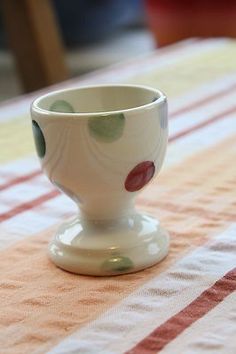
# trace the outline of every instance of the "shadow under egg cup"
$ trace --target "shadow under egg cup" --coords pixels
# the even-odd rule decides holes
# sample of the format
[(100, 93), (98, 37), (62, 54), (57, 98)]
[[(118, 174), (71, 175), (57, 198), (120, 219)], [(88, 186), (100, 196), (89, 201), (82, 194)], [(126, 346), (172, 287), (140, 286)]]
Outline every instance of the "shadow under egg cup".
[(44, 172), (53, 184), (74, 201), (79, 207), (78, 216), (62, 225), (49, 245), (49, 257), (58, 266), (73, 273), (102, 276), (130, 273), (152, 266), (162, 260), (168, 254), (169, 242), (168, 233), (161, 227), (159, 221), (153, 217), (137, 211), (134, 206), (135, 197), (160, 171), (166, 151), (168, 136), (167, 102), (165, 95), (158, 90), (144, 86), (132, 85), (99, 85), (56, 91), (40, 97), (33, 102), (31, 108), (32, 125), (36, 148)]

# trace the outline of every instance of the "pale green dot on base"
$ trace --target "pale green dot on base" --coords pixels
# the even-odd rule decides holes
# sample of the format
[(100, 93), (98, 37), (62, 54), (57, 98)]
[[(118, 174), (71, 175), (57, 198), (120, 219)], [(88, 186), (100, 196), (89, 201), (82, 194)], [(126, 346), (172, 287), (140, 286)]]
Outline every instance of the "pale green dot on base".
[(105, 261), (102, 265), (102, 269), (105, 271), (110, 272), (124, 272), (129, 270), (134, 267), (133, 263), (130, 259), (130, 258), (123, 256), (113, 256)]
[(125, 119), (124, 114), (120, 113), (118, 114), (114, 114), (105, 116), (101, 116), (91, 117), (89, 119), (88, 125), (90, 133), (95, 139), (105, 142), (112, 142), (118, 139), (122, 136), (124, 128), (125, 123)]
[(57, 100), (49, 107), (50, 111), (60, 112), (67, 113), (74, 113), (74, 110), (71, 104), (64, 100)]

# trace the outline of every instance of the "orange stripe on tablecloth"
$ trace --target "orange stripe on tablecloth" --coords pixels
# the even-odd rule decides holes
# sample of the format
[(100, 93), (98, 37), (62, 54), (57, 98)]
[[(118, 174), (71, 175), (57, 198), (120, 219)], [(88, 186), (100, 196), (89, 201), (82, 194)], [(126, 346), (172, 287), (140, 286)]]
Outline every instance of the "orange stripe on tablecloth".
[[(230, 224), (222, 219), (219, 211), (218, 220), (211, 223), (211, 219), (202, 215), (192, 216), (189, 221), (185, 214), (158, 209), (158, 202), (175, 198), (181, 205), (185, 203), (184, 199), (189, 193), (189, 183), (199, 183), (200, 176), (214, 169), (218, 185), (225, 186), (228, 179), (228, 175), (232, 176), (234, 156), (231, 156), (233, 139), (229, 139), (213, 148), (187, 159), (182, 165), (174, 167), (161, 175), (159, 180), (160, 192), (162, 188), (167, 191), (162, 195), (157, 191), (154, 183), (148, 190), (155, 195), (157, 205), (152, 207), (152, 214), (158, 214), (163, 224), (168, 227), (172, 237), (170, 252), (167, 258), (161, 263), (156, 266), (139, 273), (109, 278), (102, 278), (78, 276), (57, 269), (47, 258), (46, 252), (48, 239), (53, 235), (55, 228), (48, 231), (23, 240), (0, 253), (0, 267), (1, 271), (0, 290), (1, 307), (0, 316), (0, 326), (1, 348), (4, 354), (20, 354), (37, 350), (37, 354), (44, 353), (65, 337), (97, 318), (102, 313), (124, 298), (142, 285), (168, 268), (177, 259), (182, 257), (187, 252), (204, 243), (215, 234), (226, 228)], [(196, 193), (189, 202), (189, 206), (195, 206), (197, 197), (203, 196), (210, 199), (210, 190), (206, 189), (196, 189)], [(222, 208), (231, 207), (231, 199), (225, 197)], [(219, 156), (220, 168), (216, 162), (213, 156)], [(192, 171), (192, 174), (187, 173), (188, 181), (184, 171)], [(217, 192), (224, 195), (225, 191)], [(210, 203), (206, 208), (210, 207)]]
[(191, 133), (204, 127), (214, 123), (219, 120), (235, 112), (236, 112), (236, 106), (233, 107), (225, 111), (213, 116), (212, 118), (193, 126), (188, 129), (182, 131), (177, 134), (174, 135), (169, 138), (169, 142), (175, 141)]
[[(192, 206), (190, 207), (186, 205), (179, 205), (177, 200), (176, 203), (174, 203), (170, 201), (164, 201), (166, 202), (158, 201), (158, 207), (167, 210), (174, 212), (178, 211), (179, 212), (189, 216), (193, 215), (197, 215), (201, 217), (205, 217), (212, 220), (218, 220), (219, 216), (219, 213), (211, 210), (207, 210), (206, 211), (205, 206), (203, 203), (202, 207), (197, 206), (193, 207)], [(233, 210), (230, 212), (221, 211), (221, 217), (225, 220), (229, 221), (230, 222), (235, 222), (236, 218), (236, 207), (234, 213)], [(156, 202), (154, 201), (148, 201), (148, 206), (150, 207), (154, 207), (156, 206)], [(142, 198), (139, 198), (139, 203), (142, 204), (142, 200), (145, 205), (146, 201), (146, 200)]]
[(205, 315), (222, 301), (229, 295), (236, 290), (236, 267), (223, 277), (214, 283), (215, 284), (203, 292), (203, 293), (177, 314), (173, 316), (156, 329), (133, 348), (125, 353), (127, 354), (153, 354), (160, 351), (169, 343), (195, 322)]
[(26, 174), (22, 176), (17, 177), (11, 180), (4, 184), (0, 185), (0, 191), (2, 191), (18, 184), (26, 182), (36, 177), (37, 177), (42, 174), (42, 171), (40, 170), (36, 170), (28, 174)]
[[(59, 195), (58, 191), (54, 190), (48, 193), (47, 193), (40, 197), (35, 199), (30, 202), (24, 203), (12, 209), (7, 212), (0, 214), (0, 222), (5, 221), (21, 213), (31, 209)], [(188, 135), (199, 129), (208, 125), (212, 124), (222, 118), (236, 111), (236, 107), (234, 107), (222, 113), (216, 115), (209, 120), (206, 121), (192, 127), (173, 136), (169, 138), (169, 143), (171, 143), (183, 137), (184, 136)]]
[(52, 190), (51, 192), (44, 194), (39, 197), (32, 200), (32, 201), (21, 204), (18, 206), (4, 213), (0, 214), (0, 222), (6, 221), (7, 220), (21, 213), (32, 209), (51, 199), (55, 198), (56, 196), (60, 195), (60, 192), (57, 190)]
[[(48, 260), (46, 247), (49, 239), (56, 229), (52, 229), (41, 235), (36, 235), (18, 243), (1, 253), (0, 262), (1, 275), (0, 286), (0, 297), (1, 301), (0, 322), (1, 349), (4, 354), (14, 354), (31, 353), (35, 350), (39, 353), (44, 353), (65, 337), (97, 318), (102, 313), (127, 296), (150, 279), (168, 268), (176, 259), (181, 257), (183, 253), (199, 245), (199, 240), (193, 237), (189, 245), (186, 235), (176, 240), (178, 247), (172, 247), (168, 258), (156, 267), (153, 267), (142, 272), (121, 276), (100, 278), (100, 277), (79, 276), (68, 273), (57, 268)], [(206, 236), (200, 242), (206, 241)]]

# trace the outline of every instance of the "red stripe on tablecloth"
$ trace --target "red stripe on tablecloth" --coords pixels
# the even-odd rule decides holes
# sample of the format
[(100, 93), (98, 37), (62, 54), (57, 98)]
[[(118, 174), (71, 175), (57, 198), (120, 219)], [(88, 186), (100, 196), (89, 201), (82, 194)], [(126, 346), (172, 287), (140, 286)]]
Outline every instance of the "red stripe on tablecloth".
[(234, 112), (236, 112), (236, 106), (235, 106), (231, 108), (214, 116), (210, 119), (200, 123), (183, 131), (182, 131), (175, 135), (169, 138), (169, 142), (175, 141), (182, 137), (187, 135), (195, 131), (213, 123), (220, 119), (225, 117), (225, 116), (229, 115)]
[(8, 188), (18, 184), (21, 183), (25, 182), (38, 176), (42, 174), (42, 172), (41, 170), (37, 170), (33, 172), (32, 173), (21, 176), (13, 179), (4, 184), (0, 185), (0, 191), (2, 191)]
[(6, 221), (7, 220), (21, 213), (31, 209), (38, 206), (43, 203), (53, 198), (54, 198), (60, 194), (60, 192), (56, 190), (52, 190), (52, 191), (41, 196), (29, 202), (24, 203), (12, 209), (7, 212), (0, 214), (0, 222)]
[(153, 354), (160, 351), (169, 343), (177, 337), (185, 330), (215, 307), (234, 291), (236, 290), (236, 267), (216, 282), (215, 284), (206, 290), (192, 302), (177, 314), (173, 316), (160, 326), (157, 328), (149, 335), (140, 342), (133, 348), (125, 353), (128, 354)]
[[(46, 194), (41, 197), (35, 199), (30, 202), (22, 204), (5, 213), (1, 214), (0, 215), (0, 222), (5, 221), (18, 214), (31, 209), (37, 206), (46, 201), (55, 197), (60, 193), (56, 191), (53, 191)], [(169, 142), (172, 142), (177, 140), (182, 137), (187, 135), (205, 126), (209, 125), (222, 118), (236, 111), (236, 107), (234, 107), (230, 109), (211, 118), (211, 119), (201, 123), (188, 129), (177, 134), (176, 135), (169, 138)]]
[(236, 90), (236, 84), (232, 84), (232, 85), (218, 92), (211, 95), (209, 95), (197, 101), (191, 103), (191, 104), (181, 108), (177, 110), (170, 114), (171, 119), (176, 118), (176, 116), (180, 116), (184, 113), (192, 110), (196, 108), (198, 108), (198, 106), (203, 105), (214, 100), (226, 95)]

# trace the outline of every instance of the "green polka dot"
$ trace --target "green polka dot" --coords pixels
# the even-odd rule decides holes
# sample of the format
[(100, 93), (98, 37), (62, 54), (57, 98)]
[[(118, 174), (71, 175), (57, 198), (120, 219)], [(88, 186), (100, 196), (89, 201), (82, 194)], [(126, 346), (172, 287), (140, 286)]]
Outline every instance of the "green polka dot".
[(42, 158), (45, 156), (46, 150), (46, 145), (44, 136), (41, 129), (38, 124), (34, 119), (32, 122), (33, 133), (35, 142), (35, 144), (37, 153), (40, 158)]
[(58, 112), (69, 113), (74, 113), (74, 109), (73, 109), (72, 105), (64, 100), (58, 100), (56, 101), (51, 105), (49, 109), (52, 111)]
[(133, 269), (133, 263), (128, 257), (122, 256), (114, 256), (104, 262), (102, 266), (102, 268), (104, 271), (111, 272), (109, 271), (116, 272), (124, 272), (130, 270), (132, 267)]
[(100, 141), (107, 142), (112, 142), (118, 139), (122, 136), (124, 128), (125, 122), (125, 118), (123, 114), (114, 114), (112, 115), (106, 116), (102, 116), (90, 117), (89, 120), (88, 125), (90, 133), (94, 138)]

